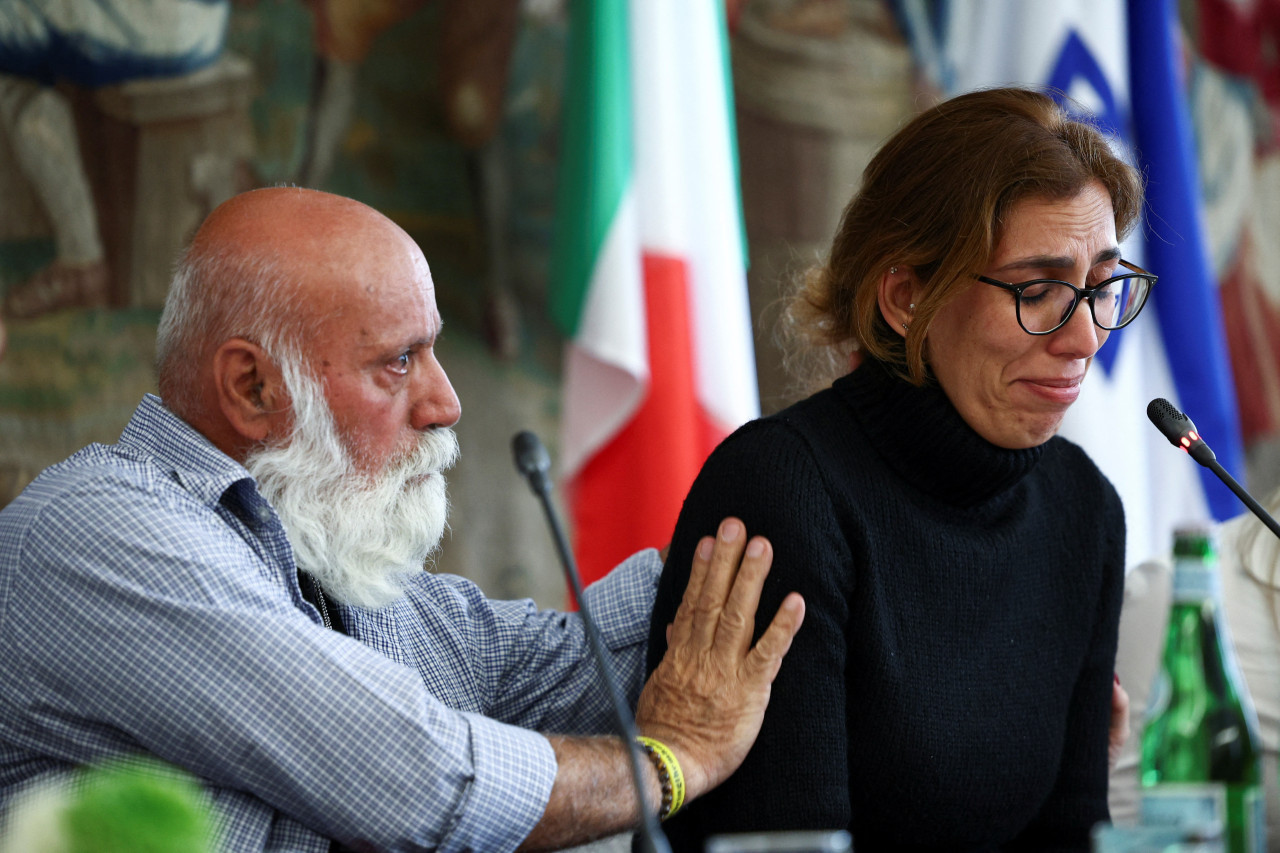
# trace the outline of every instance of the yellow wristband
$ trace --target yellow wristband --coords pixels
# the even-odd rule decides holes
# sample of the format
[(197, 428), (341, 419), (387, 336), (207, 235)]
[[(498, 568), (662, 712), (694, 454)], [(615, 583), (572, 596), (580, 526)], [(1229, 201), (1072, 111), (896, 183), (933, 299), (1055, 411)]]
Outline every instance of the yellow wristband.
[(658, 818), (665, 820), (677, 813), (683, 805), (686, 794), (685, 780), (680, 766), (674, 754), (665, 744), (652, 738), (639, 736), (637, 741), (652, 761), (657, 771), (662, 790), (662, 801)]

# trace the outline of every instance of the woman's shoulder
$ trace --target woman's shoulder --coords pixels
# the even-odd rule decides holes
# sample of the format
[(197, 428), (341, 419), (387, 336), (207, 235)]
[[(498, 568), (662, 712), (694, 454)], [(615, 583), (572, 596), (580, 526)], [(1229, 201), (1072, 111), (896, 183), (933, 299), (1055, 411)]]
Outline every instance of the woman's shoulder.
[(886, 480), (880, 464), (859, 439), (860, 429), (849, 415), (828, 419), (831, 405), (820, 393), (780, 412), (746, 423), (722, 442), (705, 461), (684, 502), (680, 518), (681, 530), (692, 525), (700, 534), (714, 529), (714, 524), (727, 515), (740, 516), (752, 531), (792, 537), (802, 530), (806, 536), (822, 530), (824, 536), (834, 536), (833, 531), (860, 506), (879, 496), (878, 486)]
[(735, 457), (746, 454), (758, 461), (763, 451), (776, 457), (780, 454), (799, 454), (810, 457), (821, 457), (849, 444), (840, 438), (859, 428), (831, 389), (825, 389), (792, 404), (778, 411), (747, 422), (730, 434), (716, 449), (712, 456)]
[(1123, 526), (1124, 511), (1122, 501), (1116, 488), (1086, 452), (1078, 445), (1060, 436), (1055, 436), (1049, 441), (1038, 467), (1038, 473), (1057, 506), (1075, 505), (1083, 512), (1094, 514), (1101, 512), (1116, 519)]
[(1040, 466), (1048, 468), (1057, 476), (1065, 476), (1072, 481), (1078, 481), (1082, 486), (1095, 485), (1114, 493), (1114, 488), (1106, 476), (1083, 448), (1063, 436), (1055, 436), (1047, 442)]

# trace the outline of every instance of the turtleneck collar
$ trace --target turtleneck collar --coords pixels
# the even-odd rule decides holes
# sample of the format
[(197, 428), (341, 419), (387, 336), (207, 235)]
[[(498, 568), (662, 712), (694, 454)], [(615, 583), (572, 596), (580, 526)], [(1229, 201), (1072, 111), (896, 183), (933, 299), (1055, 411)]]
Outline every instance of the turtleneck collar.
[(918, 388), (895, 375), (890, 367), (869, 358), (857, 370), (835, 382), (833, 387), (849, 405), (874, 447), (892, 470), (921, 491), (952, 506), (971, 507), (982, 503), (1014, 486), (1036, 466), (1046, 445), (1012, 451), (989, 443), (966, 423), (935, 383)]

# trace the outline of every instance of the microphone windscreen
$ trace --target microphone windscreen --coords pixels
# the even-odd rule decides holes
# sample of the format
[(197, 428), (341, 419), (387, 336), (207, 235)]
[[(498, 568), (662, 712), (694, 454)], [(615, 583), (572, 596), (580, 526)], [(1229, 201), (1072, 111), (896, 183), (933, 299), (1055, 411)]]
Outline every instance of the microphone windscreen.
[(514, 436), (512, 444), (516, 467), (525, 477), (548, 472), (550, 468), (550, 457), (544, 446), (536, 434), (525, 429)]
[(1152, 422), (1169, 441), (1176, 446), (1181, 446), (1181, 439), (1190, 431), (1195, 429), (1194, 423), (1184, 414), (1164, 398), (1156, 398), (1150, 402), (1147, 408), (1147, 415)]

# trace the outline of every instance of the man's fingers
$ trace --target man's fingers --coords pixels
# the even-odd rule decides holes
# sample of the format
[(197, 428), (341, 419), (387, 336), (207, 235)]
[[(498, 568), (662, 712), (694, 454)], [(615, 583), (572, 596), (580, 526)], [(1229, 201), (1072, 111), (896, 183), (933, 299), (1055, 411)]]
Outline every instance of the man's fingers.
[(693, 617), (705, 578), (709, 569), (714, 548), (714, 539), (708, 536), (702, 538), (696, 547), (689, 580), (684, 591), (681, 603), (677, 609), (673, 622), (667, 629), (667, 642), (668, 648), (678, 644), (683, 645), (688, 642), (692, 629)]
[(704, 536), (700, 540), (695, 550), (690, 576), (684, 594), (682, 603), (692, 604), (698, 600), (710, 566), (715, 543), (714, 538), (710, 536)]
[(744, 661), (744, 669), (749, 679), (771, 683), (778, 673), (782, 660), (787, 653), (796, 634), (802, 625), (805, 613), (805, 603), (799, 593), (791, 592), (783, 601), (769, 626)]
[(740, 566), (719, 620), (715, 641), (718, 647), (741, 657), (749, 649), (762, 588), (772, 562), (772, 549), (768, 540), (762, 537), (754, 537), (748, 541)]
[(804, 618), (805, 602), (796, 592), (787, 596), (754, 648), (750, 644), (762, 589), (772, 561), (772, 547), (763, 536), (748, 541), (744, 523), (731, 517), (723, 522), (714, 541), (709, 537), (700, 542), (683, 601), (667, 631), (668, 651), (644, 687), (636, 711), (637, 726), (668, 742), (681, 756), (689, 792), (693, 797), (722, 780), (740, 764), (758, 731), (772, 684)]
[(692, 613), (691, 638), (696, 647), (707, 648), (714, 642), (721, 614), (737, 573), (746, 543), (745, 526), (737, 518), (726, 518), (720, 525), (715, 541), (710, 563)]

